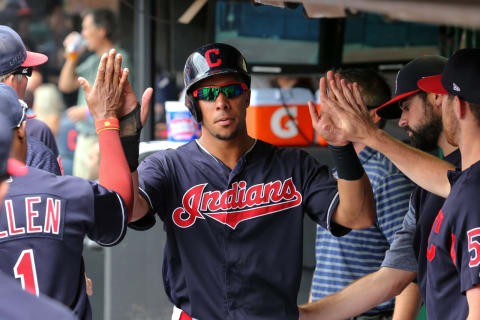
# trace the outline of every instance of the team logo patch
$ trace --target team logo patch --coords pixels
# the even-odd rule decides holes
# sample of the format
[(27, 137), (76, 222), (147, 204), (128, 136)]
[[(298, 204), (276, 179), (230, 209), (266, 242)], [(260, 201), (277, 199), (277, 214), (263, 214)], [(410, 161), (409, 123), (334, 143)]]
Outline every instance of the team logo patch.
[(220, 59), (220, 53), (219, 49), (210, 49), (205, 52), (205, 57), (207, 62), (210, 67), (216, 67), (221, 65), (222, 63), (222, 59)]
[(461, 90), (459, 86), (455, 83), (453, 83), (453, 90), (457, 92), (460, 92)]
[(196, 185), (185, 192), (182, 201), (183, 206), (175, 209), (172, 215), (172, 220), (178, 227), (187, 228), (193, 225), (197, 219), (203, 219), (207, 216), (234, 229), (237, 227), (240, 222), (280, 212), (300, 205), (302, 201), (302, 196), (296, 189), (291, 177), (282, 182), (278, 181), (262, 184), (258, 184), (247, 188), (247, 183), (243, 181), (233, 183), (232, 188), (227, 190), (222, 193), (219, 191), (204, 191), (208, 183)]

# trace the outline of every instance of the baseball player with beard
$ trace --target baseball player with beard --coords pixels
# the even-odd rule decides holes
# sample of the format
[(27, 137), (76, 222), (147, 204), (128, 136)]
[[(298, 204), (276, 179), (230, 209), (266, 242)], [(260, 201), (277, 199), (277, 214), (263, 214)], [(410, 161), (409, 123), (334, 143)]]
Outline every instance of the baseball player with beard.
[[(445, 200), (445, 199), (418, 187), (410, 198), (409, 208), (403, 221), (403, 226), (395, 235), (394, 240), (386, 254), (380, 269), (354, 282), (339, 292), (319, 300), (315, 303), (301, 306), (301, 319), (343, 319), (353, 317), (367, 310), (371, 307), (396, 296), (396, 306), (400, 300), (404, 307), (401, 313), (394, 312), (393, 318), (399, 317), (408, 319), (415, 318), (421, 299), (418, 288), (424, 300), (426, 300), (427, 267), (428, 263), (426, 256), (429, 235), (435, 219)], [(447, 59), (439, 56), (424, 56), (413, 60), (404, 66), (397, 74), (395, 96), (376, 110), (378, 115), (386, 119), (400, 118), (398, 124), (408, 132), (412, 146), (430, 152), (439, 149), (447, 161), (458, 167), (461, 163), (459, 150), (447, 141), (442, 124), (442, 95), (423, 91), (419, 86), (418, 81), (425, 77), (435, 75), (444, 70)], [(411, 281), (416, 277), (418, 285)], [(398, 299), (400, 291), (403, 299)]]
[[(139, 191), (135, 197), (133, 228), (146, 229), (154, 224), (156, 214), (163, 222), (168, 237), (164, 252), (163, 279), (166, 292), (175, 307), (172, 319), (298, 319), (297, 296), (301, 278), (303, 219), (305, 213), (333, 234), (342, 235), (354, 228), (362, 228), (372, 225), (375, 220), (375, 205), (370, 184), (352, 146), (324, 130), (330, 126), (329, 118), (317, 113), (314, 107), (310, 109), (314, 128), (329, 140), (338, 169), (338, 184), (330, 175), (326, 166), (319, 165), (313, 157), (298, 149), (279, 148), (248, 136), (246, 125), (246, 112), (250, 97), (250, 78), (244, 58), (238, 50), (226, 44), (216, 43), (197, 48), (187, 59), (184, 72), (186, 91), (186, 104), (196, 120), (202, 123), (202, 137), (175, 150), (161, 151), (147, 158), (133, 175), (135, 186), (138, 173)], [(328, 109), (328, 99), (323, 81), (322, 100)], [(136, 101), (128, 92), (126, 100)]]
[(337, 103), (329, 111), (335, 119), (330, 130), (339, 134), (351, 141), (362, 142), (382, 152), (394, 162), (405, 174), (422, 187), (440, 196), (447, 197), (433, 224), (428, 237), (428, 245), (426, 251), (426, 305), (428, 319), (480, 319), (480, 308), (479, 245), (478, 238), (480, 225), (478, 207), (473, 199), (479, 194), (480, 158), (478, 150), (479, 146), (480, 92), (477, 88), (480, 72), (480, 49), (460, 49), (450, 57), (441, 74), (420, 79), (417, 83), (419, 88), (426, 92), (433, 93), (440, 97), (442, 109), (442, 123), (446, 139), (451, 145), (458, 145), (461, 155), (461, 170), (455, 170), (453, 165), (407, 146), (385, 134), (370, 124), (356, 84), (350, 85), (343, 81), (337, 87), (334, 74), (328, 74)]

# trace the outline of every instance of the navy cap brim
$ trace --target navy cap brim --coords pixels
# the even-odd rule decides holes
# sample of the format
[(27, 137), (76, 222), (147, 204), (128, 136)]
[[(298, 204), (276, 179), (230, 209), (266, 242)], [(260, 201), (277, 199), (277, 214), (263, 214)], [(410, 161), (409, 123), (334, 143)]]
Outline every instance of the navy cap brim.
[(421, 90), (419, 89), (411, 91), (410, 91), (396, 96), (379, 107), (375, 110), (376, 114), (380, 117), (384, 119), (396, 119), (401, 117), (402, 112), (397, 102), (409, 96), (419, 92)]

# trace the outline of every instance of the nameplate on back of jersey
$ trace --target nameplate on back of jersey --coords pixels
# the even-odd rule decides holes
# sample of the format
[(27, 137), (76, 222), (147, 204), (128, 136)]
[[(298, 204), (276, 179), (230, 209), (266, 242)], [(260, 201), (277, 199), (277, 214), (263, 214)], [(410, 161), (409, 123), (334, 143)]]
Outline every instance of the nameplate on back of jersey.
[(18, 239), (28, 237), (40, 237), (51, 238), (60, 240), (63, 239), (63, 234), (65, 215), (65, 200), (48, 195), (39, 195), (27, 196), (23, 195), (19, 196), (9, 197), (4, 199), (0, 213), (0, 242)]

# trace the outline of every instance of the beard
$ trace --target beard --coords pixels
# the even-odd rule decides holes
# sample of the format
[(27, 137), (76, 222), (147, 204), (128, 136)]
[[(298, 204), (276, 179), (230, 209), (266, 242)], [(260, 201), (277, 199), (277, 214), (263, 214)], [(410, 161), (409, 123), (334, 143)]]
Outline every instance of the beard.
[(414, 147), (419, 149), (423, 151), (429, 152), (435, 150), (438, 146), (438, 141), (440, 134), (443, 129), (442, 118), (433, 114), (431, 119), (416, 130), (409, 128), (406, 129), (412, 133), (412, 135), (410, 138), (411, 143)]

